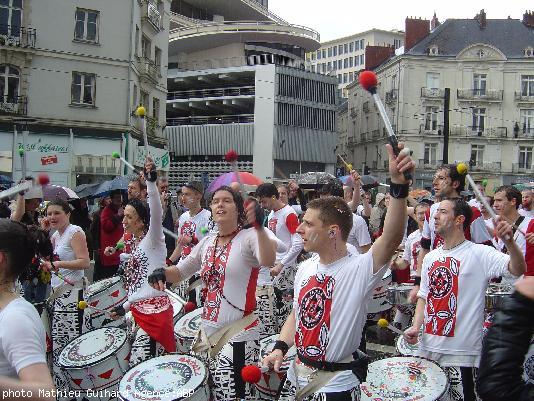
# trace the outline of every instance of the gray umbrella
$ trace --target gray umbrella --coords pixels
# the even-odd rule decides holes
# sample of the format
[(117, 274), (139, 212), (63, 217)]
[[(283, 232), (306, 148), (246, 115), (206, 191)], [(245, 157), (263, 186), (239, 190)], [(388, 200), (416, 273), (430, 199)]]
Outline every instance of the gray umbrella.
[(89, 184), (82, 184), (78, 186), (73, 189), (76, 194), (81, 198), (93, 197), (97, 188), (102, 184), (100, 183), (93, 183)]
[(103, 196), (108, 194), (112, 191), (119, 190), (125, 191), (127, 190), (130, 179), (128, 176), (116, 176), (113, 180), (105, 181), (98, 186), (95, 190), (95, 192), (93, 196), (97, 197), (98, 196)]

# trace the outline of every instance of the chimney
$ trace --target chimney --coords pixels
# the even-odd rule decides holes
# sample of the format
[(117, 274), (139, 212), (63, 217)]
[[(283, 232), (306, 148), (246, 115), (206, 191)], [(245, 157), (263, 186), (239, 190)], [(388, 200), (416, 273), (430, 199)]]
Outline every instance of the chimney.
[(530, 28), (534, 28), (534, 12), (530, 11), (525, 11), (524, 15), (523, 16), (523, 21), (522, 21), (524, 25)]
[(395, 54), (395, 50), (394, 46), (389, 45), (379, 46), (373, 46), (367, 45), (365, 49), (365, 70), (372, 70), (377, 67)]
[(437, 17), (435, 11), (434, 14), (430, 24), (430, 27), (431, 31), (432, 31), (437, 28), (440, 24), (440, 23)]
[(430, 33), (430, 21), (426, 20), (411, 18), (407, 17), (405, 21), (405, 53), (409, 50), (416, 44), (424, 38)]
[(478, 22), (480, 28), (482, 29), (486, 28), (486, 14), (483, 8), (482, 10), (480, 10), (479, 14), (476, 15), (474, 19), (476, 19)]

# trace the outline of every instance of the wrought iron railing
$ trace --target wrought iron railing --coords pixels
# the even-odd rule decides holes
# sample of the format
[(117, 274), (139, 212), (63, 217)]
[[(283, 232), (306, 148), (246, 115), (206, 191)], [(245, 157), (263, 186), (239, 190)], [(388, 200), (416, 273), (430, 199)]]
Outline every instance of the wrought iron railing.
[(4, 24), (0, 24), (0, 46), (7, 46), (27, 48), (34, 48), (36, 41), (36, 29), (28, 27), (8, 25)]
[(24, 96), (0, 96), (0, 115), (27, 115), (27, 98)]

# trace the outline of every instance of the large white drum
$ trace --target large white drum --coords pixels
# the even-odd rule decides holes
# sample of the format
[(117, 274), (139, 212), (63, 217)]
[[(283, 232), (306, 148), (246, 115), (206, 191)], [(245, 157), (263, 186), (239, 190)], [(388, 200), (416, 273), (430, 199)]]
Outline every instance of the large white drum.
[[(112, 277), (95, 282), (86, 288), (85, 293), (85, 298), (87, 303), (91, 307), (108, 311), (123, 304), (127, 299), (127, 293), (122, 280), (120, 277)], [(125, 323), (123, 318), (116, 320), (111, 319), (108, 313), (101, 312), (94, 309), (88, 308), (86, 312), (90, 316), (88, 329), (91, 330), (109, 326), (116, 327), (122, 326)]]
[(198, 308), (198, 309), (186, 314), (178, 320), (174, 327), (174, 331), (177, 344), (177, 352), (190, 353), (192, 344), (197, 335), (197, 334), (200, 329), (201, 320), (202, 308)]
[(107, 327), (94, 330), (84, 334), (68, 343), (60, 354), (58, 364), (65, 372), (70, 381), (70, 385), (73, 390), (89, 390), (100, 393), (104, 389), (116, 389), (120, 380), (129, 367), (130, 347), (125, 329), (111, 327)]
[(366, 382), (360, 384), (361, 394), (361, 401), (375, 401), (379, 400), (398, 401), (414, 400), (423, 401), (433, 401), (442, 400), (446, 395), (449, 386), (446, 372), (436, 363), (426, 359), (415, 357), (393, 357), (369, 363)]
[(371, 298), (368, 302), (367, 316), (368, 320), (372, 320), (378, 315), (392, 308), (392, 305), (388, 302), (387, 298), (388, 292), (388, 288), (392, 281), (392, 274), (390, 269), (387, 269), (384, 274), (382, 279), (377, 285), (374, 289)]
[[(293, 345), (288, 351), (284, 358), (281, 368), (281, 373), (277, 373), (273, 371), (262, 373), (260, 381), (255, 385), (258, 391), (261, 395), (261, 399), (275, 400), (280, 386), (281, 382), (285, 380), (286, 373), (294, 361), (296, 356), (296, 349)], [(273, 335), (260, 340), (260, 361), (271, 352), (279, 335)]]
[(143, 362), (128, 371), (120, 382), (119, 389), (119, 399), (126, 401), (172, 401), (177, 400), (200, 401), (208, 401), (210, 397), (207, 370), (202, 361), (194, 356), (188, 355), (173, 354), (154, 358)]

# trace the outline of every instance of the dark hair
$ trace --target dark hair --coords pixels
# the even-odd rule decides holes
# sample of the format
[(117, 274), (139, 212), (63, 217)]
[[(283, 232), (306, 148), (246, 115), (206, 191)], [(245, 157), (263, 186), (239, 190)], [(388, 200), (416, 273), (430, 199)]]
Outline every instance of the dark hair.
[(430, 205), (428, 203), (424, 202), (420, 202), (416, 204), (414, 208), (414, 213), (416, 213), (418, 208), (422, 207), (429, 208), (430, 208)]
[(456, 192), (464, 191), (465, 187), (465, 175), (463, 175), (458, 172), (457, 165), (455, 164), (445, 164), (438, 167), (437, 170), (444, 170), (448, 171), (449, 177), (450, 177), (452, 182), (457, 181), (459, 184), (458, 188), (456, 188)]
[(146, 183), (141, 177), (137, 176), (133, 176), (129, 181), (131, 184), (131, 182), (135, 182), (139, 185), (140, 191), (146, 190), (147, 186), (146, 187)]
[(72, 209), (68, 202), (64, 200), (60, 199), (56, 199), (49, 202), (46, 207), (46, 211), (48, 211), (48, 208), (51, 206), (59, 206), (65, 213), (66, 214), (70, 214), (72, 211)]
[(138, 199), (132, 199), (128, 201), (127, 205), (129, 205), (133, 207), (136, 211), (136, 212), (143, 223), (145, 227), (145, 231), (149, 229), (150, 221), (150, 211), (149, 207), (147, 203)]
[(51, 258), (53, 254), (53, 248), (47, 233), (35, 226), (28, 226), (22, 223), (16, 222), (9, 219), (0, 219), (0, 250), (4, 251), (7, 255), (9, 270), (7, 273), (8, 277), (17, 278), (29, 268), (34, 257), (42, 257)]
[(334, 224), (339, 226), (340, 228), (342, 238), (345, 243), (352, 228), (353, 221), (352, 217), (352, 213), (348, 205), (341, 197), (332, 196), (312, 200), (312, 201), (307, 204), (307, 209), (314, 209), (319, 211), (318, 217), (324, 225)]
[(450, 201), (453, 205), (453, 213), (455, 218), (461, 215), (465, 217), (463, 224), (463, 230), (465, 231), (469, 228), (471, 221), (473, 213), (471, 206), (464, 200), (460, 198), (446, 198), (442, 200)]
[(320, 195), (328, 195), (343, 198), (344, 194), (342, 186), (337, 182), (332, 180), (323, 185), (318, 191)]
[(517, 200), (516, 201), (516, 205), (515, 206), (517, 210), (522, 203), (522, 193), (516, 188), (512, 186), (508, 185), (503, 185), (496, 189), (494, 193), (503, 192), (505, 192), (506, 197), (509, 202), (513, 199)]
[(238, 224), (244, 227), (247, 223), (246, 215), (244, 208), (244, 202), (242, 197), (240, 193), (234, 191), (228, 186), (221, 186), (213, 192), (210, 199), (210, 203), (212, 202), (213, 198), (217, 192), (221, 191), (225, 191), (229, 192), (232, 196), (233, 200), (236, 205), (238, 218)]
[(260, 185), (256, 189), (255, 193), (257, 198), (260, 199), (265, 197), (270, 198), (274, 196), (277, 200), (279, 197), (279, 195), (277, 187), (274, 184), (270, 183), (264, 183)]
[(283, 187), (289, 195), (289, 186), (286, 184), (280, 184), (276, 186), (277, 190), (277, 192), (279, 188)]

